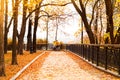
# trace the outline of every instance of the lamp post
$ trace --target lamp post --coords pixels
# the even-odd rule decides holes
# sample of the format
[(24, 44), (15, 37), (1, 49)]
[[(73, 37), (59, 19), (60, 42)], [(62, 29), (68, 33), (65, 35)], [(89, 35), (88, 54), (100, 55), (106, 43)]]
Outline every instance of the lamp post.
[(83, 22), (81, 18), (81, 44), (83, 44)]
[(57, 36), (58, 28), (58, 17), (56, 17), (56, 30), (55, 41), (57, 40)]
[(49, 14), (48, 17), (46, 25), (46, 51), (48, 48), (48, 26), (49, 18)]

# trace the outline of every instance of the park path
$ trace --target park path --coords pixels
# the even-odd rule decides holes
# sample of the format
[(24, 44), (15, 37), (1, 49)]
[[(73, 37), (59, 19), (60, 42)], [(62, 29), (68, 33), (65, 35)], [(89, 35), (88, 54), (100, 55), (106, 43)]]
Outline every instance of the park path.
[(48, 56), (43, 63), (41, 68), (38, 68), (40, 69), (36, 71), (31, 73), (24, 76), (21, 80), (100, 80), (100, 78), (94, 75), (92, 75), (84, 70), (80, 68), (80, 66), (70, 57), (64, 52), (62, 51), (52, 51)]

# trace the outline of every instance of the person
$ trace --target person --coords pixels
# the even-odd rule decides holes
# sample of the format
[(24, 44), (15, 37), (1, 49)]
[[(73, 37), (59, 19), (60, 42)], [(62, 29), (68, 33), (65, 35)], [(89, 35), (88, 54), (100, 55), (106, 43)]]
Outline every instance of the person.
[(53, 42), (53, 50), (59, 50), (60, 48), (60, 42), (59, 44), (58, 40), (54, 41)]

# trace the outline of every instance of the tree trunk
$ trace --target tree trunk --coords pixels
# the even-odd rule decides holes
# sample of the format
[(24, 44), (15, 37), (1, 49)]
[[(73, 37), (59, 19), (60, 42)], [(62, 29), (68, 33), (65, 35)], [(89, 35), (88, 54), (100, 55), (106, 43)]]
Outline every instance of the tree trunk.
[[(11, 25), (13, 18), (14, 17), (12, 17), (7, 28), (7, 25), (5, 25), (4, 31), (5, 29), (4, 34), (4, 53), (7, 53), (7, 48), (8, 44), (7, 40), (8, 42), (8, 35), (9, 29)], [(5, 19), (5, 24), (8, 24), (6, 22), (7, 19)]]
[(97, 35), (98, 31), (98, 13), (99, 15), (98, 11), (99, 7), (98, 9), (98, 4), (97, 7), (95, 11), (96, 11), (95, 19), (94, 24), (94, 33), (95, 39), (95, 43), (98, 44), (98, 39)]
[(23, 52), (23, 48), (24, 42), (24, 38), (26, 27), (26, 14), (27, 8), (26, 3), (27, 5), (28, 0), (24, 0), (23, 3), (23, 11), (22, 24), (21, 30), (20, 34), (18, 38), (19, 38), (18, 41), (18, 48), (19, 46), (18, 50), (18, 54), (21, 54), (22, 56)]
[[(34, 26), (33, 39), (33, 52), (36, 52), (36, 35), (38, 23), (39, 17), (39, 8), (35, 11), (35, 15)], [(38, 6), (39, 5), (36, 5), (36, 9)]]
[(23, 55), (23, 39), (20, 35), (18, 38), (18, 54)]
[(42, 0), (38, 3), (40, 4), (36, 4), (36, 8), (34, 21), (34, 26), (33, 39), (33, 44), (32, 42), (33, 46), (33, 52), (36, 52), (36, 35), (38, 23), (40, 10), (39, 10), (43, 1), (44, 0)]
[(8, 14), (7, 16), (8, 12), (8, 0), (5, 0), (5, 24), (4, 31), (5, 29), (4, 36), (4, 53), (7, 53), (7, 47), (8, 43), (7, 45), (7, 38), (8, 40), (7, 35), (8, 31), (7, 27), (8, 21)]
[(29, 24), (28, 29), (27, 42), (27, 51), (29, 51), (31, 46), (32, 46), (31, 42), (32, 44), (32, 21), (33, 20), (29, 19)]
[[(5, 70), (4, 57), (4, 42), (3, 29), (3, 23), (2, 19), (1, 20), (0, 18), (0, 76), (5, 76)], [(2, 16), (0, 13), (0, 17), (1, 19), (2, 18)]]
[(85, 29), (88, 35), (90, 43), (93, 44), (95, 43), (95, 38), (93, 33), (91, 29), (91, 24), (89, 24), (87, 18), (85, 8), (81, 0), (79, 0), (80, 6), (81, 8), (78, 7), (74, 0), (71, 0), (71, 1), (73, 4), (77, 12), (78, 12), (81, 17), (85, 27)]
[(90, 43), (93, 44), (95, 43), (95, 38), (93, 33), (91, 29), (91, 27), (88, 23), (87, 18), (85, 12), (82, 16), (82, 19), (84, 23), (86, 32), (87, 32), (89, 39)]
[(17, 25), (18, 21), (18, 8), (19, 0), (15, 0), (15, 5), (13, 9), (13, 20), (14, 18), (13, 25), (13, 32), (12, 45), (12, 63), (10, 64), (15, 65), (17, 65), (17, 51), (16, 53), (17, 48), (16, 41), (17, 41), (16, 36), (17, 38), (17, 29), (18, 23)]
[(102, 42), (102, 32), (103, 28), (102, 17), (102, 13), (101, 12), (102, 12), (100, 8), (100, 22), (101, 27), (99, 35), (99, 44), (103, 43)]
[[(111, 0), (105, 0), (106, 9), (107, 21), (107, 28), (106, 33), (110, 33), (110, 41), (113, 45), (114, 41), (114, 39), (113, 28), (114, 30), (113, 25), (113, 17), (112, 19), (113, 15), (113, 8)], [(108, 40), (108, 38), (106, 38), (105, 43), (109, 43)]]
[(5, 29), (4, 36), (4, 47), (5, 45), (4, 49), (4, 53), (7, 53), (7, 48), (8, 44), (7, 40), (8, 41), (7, 35), (7, 31)]
[(4, 38), (3, 31), (4, 33), (3, 29), (4, 19), (3, 21), (4, 17), (4, 0), (1, 0), (0, 3), (0, 8), (1, 6), (0, 11), (0, 19), (1, 17), (0, 22), (0, 76), (5, 76), (5, 70), (4, 57)]

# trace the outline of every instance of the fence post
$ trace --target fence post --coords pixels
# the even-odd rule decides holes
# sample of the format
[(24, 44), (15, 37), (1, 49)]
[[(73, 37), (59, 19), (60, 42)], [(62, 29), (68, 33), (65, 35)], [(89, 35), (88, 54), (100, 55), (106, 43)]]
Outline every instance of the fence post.
[(94, 63), (94, 45), (92, 45), (92, 63)]
[(81, 44), (81, 55), (83, 58), (83, 44)]
[(79, 44), (79, 54), (81, 57), (81, 44)]
[(84, 54), (86, 60), (87, 58), (87, 45), (85, 45), (84, 50)]
[(119, 64), (118, 65), (118, 73), (120, 76), (120, 48), (118, 48), (119, 50), (119, 54), (118, 52), (119, 57), (118, 60)]
[(90, 45), (88, 45), (88, 61), (90, 61)]
[(105, 70), (107, 70), (107, 63), (108, 65), (107, 60), (108, 55), (107, 57), (107, 51), (108, 47), (105, 46), (104, 49), (105, 47)]
[(83, 59), (84, 57), (84, 44), (83, 46)]
[(99, 66), (99, 50), (100, 46), (99, 45), (95, 47), (97, 47), (97, 61), (96, 65)]
[(86, 58), (88, 61), (88, 53), (89, 55), (88, 51), (89, 49), (87, 44), (86, 46), (86, 50), (87, 48), (86, 53)]

